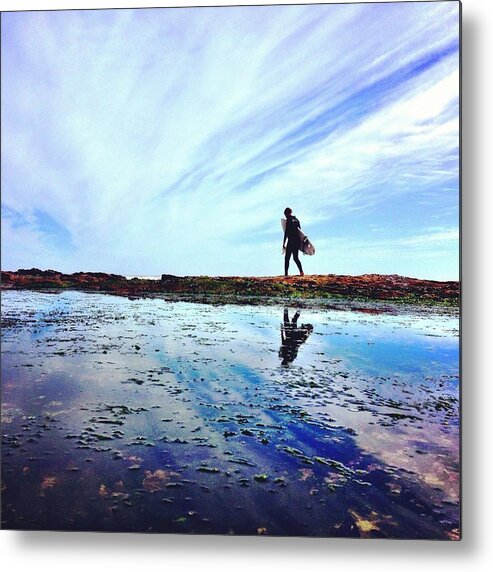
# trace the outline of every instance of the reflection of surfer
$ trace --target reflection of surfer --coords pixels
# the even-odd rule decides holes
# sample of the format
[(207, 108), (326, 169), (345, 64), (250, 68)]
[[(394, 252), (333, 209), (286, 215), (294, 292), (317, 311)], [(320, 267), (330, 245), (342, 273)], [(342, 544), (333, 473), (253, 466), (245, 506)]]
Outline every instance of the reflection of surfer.
[(286, 217), (286, 222), (284, 231), (283, 250), (285, 249), (285, 276), (288, 276), (289, 262), (292, 254), (295, 262), (298, 267), (301, 276), (304, 276), (304, 274), (301, 263), (298, 256), (298, 252), (301, 248), (301, 241), (299, 232), (300, 226), (300, 222), (292, 213), (292, 209), (288, 207), (284, 210), (284, 214)]
[(299, 328), (297, 322), (301, 311), (297, 310), (291, 321), (289, 319), (288, 308), (284, 308), (284, 320), (281, 329), (281, 341), (282, 343), (279, 352), (279, 356), (282, 360), (281, 365), (287, 366), (296, 359), (300, 345), (304, 343), (312, 332), (313, 328), (312, 324), (302, 324)]

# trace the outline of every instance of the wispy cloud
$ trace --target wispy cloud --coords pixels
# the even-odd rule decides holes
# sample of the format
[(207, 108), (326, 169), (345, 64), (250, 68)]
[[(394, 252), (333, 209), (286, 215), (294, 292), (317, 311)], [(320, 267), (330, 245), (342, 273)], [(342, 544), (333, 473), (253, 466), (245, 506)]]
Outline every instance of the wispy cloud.
[(398, 240), (402, 244), (412, 246), (429, 246), (445, 244), (452, 242), (454, 245), (458, 245), (459, 237), (459, 233), (458, 229), (448, 229), (444, 230), (433, 231), (428, 234), (419, 235)]
[[(408, 236), (424, 236), (431, 225), (457, 229), (458, 207), (458, 2), (332, 5), (144, 10), (2, 13), (2, 166), (2, 242), (4, 267), (51, 266), (72, 272), (83, 268), (129, 273), (271, 274), (280, 272), (280, 220), (284, 206), (291, 205), (320, 249), (306, 265), (309, 272), (325, 273), (335, 271), (322, 246), (340, 239), (346, 246), (366, 241), (378, 224), (388, 241), (406, 240)], [(418, 264), (421, 274), (434, 276), (435, 242), (428, 241), (430, 257)], [(458, 262), (456, 252), (450, 252), (443, 273), (456, 278)], [(392, 266), (392, 259), (372, 257), (374, 272)], [(353, 274), (362, 261), (351, 256), (344, 271)]]

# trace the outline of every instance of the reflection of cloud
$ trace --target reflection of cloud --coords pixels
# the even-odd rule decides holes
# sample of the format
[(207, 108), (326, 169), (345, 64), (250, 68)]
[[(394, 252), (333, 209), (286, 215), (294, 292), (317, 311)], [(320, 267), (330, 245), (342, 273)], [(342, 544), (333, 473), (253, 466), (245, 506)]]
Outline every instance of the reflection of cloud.
[[(3, 129), (3, 227), (5, 266), (49, 266), (72, 272), (82, 268), (129, 273), (271, 274), (278, 264), (276, 250), (256, 241), (257, 232), (279, 232), (279, 218), (287, 203), (297, 207), (302, 222), (315, 228), (318, 240), (326, 240), (330, 222), (359, 211), (368, 217), (343, 226), (345, 238), (355, 239), (391, 201), (402, 217), (421, 228), (446, 209), (457, 216), (458, 129), (458, 7), (456, 3), (405, 3), (381, 5), (341, 5), (179, 10), (142, 10), (3, 13), (3, 73), (10, 78), (2, 93)], [(393, 218), (380, 221), (395, 239), (400, 237)], [(327, 272), (326, 260), (314, 257), (314, 272)], [(407, 202), (424, 204), (411, 214)]]
[(148, 491), (153, 492), (163, 490), (165, 490), (167, 485), (172, 477), (180, 477), (179, 473), (163, 470), (158, 468), (155, 472), (145, 471), (145, 477), (142, 484), (143, 488)]
[[(425, 421), (419, 422), (422, 426), (418, 428), (410, 424), (400, 427), (398, 435), (387, 427), (374, 422), (375, 417), (367, 412), (354, 413), (337, 406), (329, 405), (324, 409), (340, 423), (345, 426), (353, 427), (356, 431), (354, 438), (358, 446), (367, 453), (374, 456), (379, 461), (375, 468), (380, 468), (380, 462), (384, 465), (397, 467), (411, 474), (419, 475), (422, 480), (429, 485), (439, 488), (450, 502), (457, 502), (459, 496), (458, 475), (458, 467), (450, 468), (459, 455), (457, 434), (448, 435), (437, 429), (436, 424)], [(394, 484), (390, 489), (392, 493), (397, 495), (401, 493), (401, 488)], [(415, 449), (426, 446), (427, 454), (417, 454)]]

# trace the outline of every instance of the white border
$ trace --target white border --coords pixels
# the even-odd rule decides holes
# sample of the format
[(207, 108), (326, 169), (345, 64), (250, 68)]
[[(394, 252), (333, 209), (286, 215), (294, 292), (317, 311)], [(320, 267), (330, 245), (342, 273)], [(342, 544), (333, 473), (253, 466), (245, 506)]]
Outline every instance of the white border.
[[(488, 357), (491, 352), (491, 290), (493, 274), (491, 270), (493, 190), (487, 176), (491, 171), (493, 143), (492, 138), (493, 79), (491, 59), (493, 55), (493, 3), (485, 0), (463, 0), (463, 123), (462, 140), (463, 162), (462, 196), (463, 312), (463, 541), (455, 542), (281, 538), (115, 534), (93, 533), (57, 533), (0, 531), (0, 562), (4, 570), (42, 572), (133, 571), (174, 570), (254, 572), (269, 570), (277, 572), (333, 570), (348, 572), (355, 570), (366, 572), (442, 570), (449, 572), (486, 571), (493, 560), (491, 533), (493, 529), (491, 428), (487, 423), (491, 415), (493, 381)], [(0, 0), (0, 10), (85, 8), (190, 6), (229, 4), (224, 0), (167, 1), (81, 0), (77, 1), (19, 0)], [(257, 0), (255, 4), (270, 3)]]

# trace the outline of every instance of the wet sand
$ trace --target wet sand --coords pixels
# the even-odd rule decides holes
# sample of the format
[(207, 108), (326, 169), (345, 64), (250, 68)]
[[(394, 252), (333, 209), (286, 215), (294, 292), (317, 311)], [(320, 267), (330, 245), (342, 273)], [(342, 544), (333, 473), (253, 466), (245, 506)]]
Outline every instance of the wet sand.
[(124, 297), (74, 291), (55, 293), (14, 290), (2, 292), (2, 524), (3, 528), (200, 533), (458, 539), (459, 517), (459, 485), (458, 318), (456, 310), (375, 303), (363, 305), (346, 301), (289, 302), (289, 307), (274, 299), (267, 305), (189, 302), (173, 296), (129, 299)]

